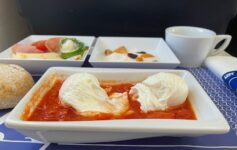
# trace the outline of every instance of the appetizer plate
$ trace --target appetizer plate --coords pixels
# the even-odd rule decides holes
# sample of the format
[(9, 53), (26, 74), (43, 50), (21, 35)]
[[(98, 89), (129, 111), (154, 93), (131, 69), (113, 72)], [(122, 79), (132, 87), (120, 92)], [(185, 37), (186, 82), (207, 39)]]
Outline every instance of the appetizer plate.
[[(55, 67), (49, 69), (17, 105), (9, 115), (5, 122), (8, 127), (16, 129), (23, 134), (44, 142), (65, 143), (74, 143), (97, 142), (105, 142), (141, 138), (161, 136), (197, 136), (209, 134), (221, 134), (226, 133), (230, 130), (228, 123), (212, 101), (199, 84), (192, 74), (187, 71), (181, 70), (135, 69), (113, 69), (77, 68)], [(37, 91), (41, 85), (48, 81), (53, 74), (62, 74), (66, 76), (80, 72), (87, 72), (95, 75), (98, 79), (105, 80), (137, 81), (143, 80), (150, 75), (160, 72), (167, 72), (174, 73), (182, 77), (187, 82), (189, 89), (189, 99), (198, 120), (163, 119), (127, 119), (115, 120), (93, 121), (51, 121), (47, 122), (37, 121), (24, 121), (19, 118), (25, 106), (30, 99), (33, 93)]]
[(43, 40), (54, 37), (65, 37), (76, 38), (84, 43), (85, 43), (85, 45), (89, 46), (89, 50), (86, 51), (81, 60), (55, 60), (46, 59), (42, 60), (38, 59), (16, 59), (11, 57), (11, 50), (13, 46), (12, 46), (1, 53), (0, 54), (0, 63), (13, 64), (17, 64), (23, 67), (33, 74), (43, 74), (49, 67), (54, 66), (67, 66), (78, 67), (82, 66), (86, 58), (86, 57), (92, 46), (92, 44), (95, 39), (95, 37), (93, 36), (70, 36), (52, 35), (31, 35), (17, 43), (26, 44), (30, 44), (36, 41)]
[[(131, 37), (98, 37), (90, 58), (89, 61), (94, 67), (107, 67), (112, 68), (116, 67), (127, 68), (164, 68), (169, 69), (175, 68), (181, 63), (175, 55), (162, 38), (153, 38)], [(120, 47), (122, 46), (126, 47), (128, 51), (134, 51), (134, 50), (147, 52), (155, 56), (158, 60), (158, 62), (128, 62), (108, 61), (104, 58), (106, 57), (104, 51), (107, 49), (114, 50), (119, 47)]]

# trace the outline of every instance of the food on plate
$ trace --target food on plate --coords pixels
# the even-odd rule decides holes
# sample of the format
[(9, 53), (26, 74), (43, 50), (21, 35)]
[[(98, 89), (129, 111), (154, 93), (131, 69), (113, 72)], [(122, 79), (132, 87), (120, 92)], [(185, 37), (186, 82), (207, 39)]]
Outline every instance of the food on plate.
[(128, 56), (127, 54), (123, 54), (114, 52), (110, 54), (105, 57), (105, 60), (108, 61), (114, 61), (118, 62), (125, 61), (131, 61), (133, 60), (129, 57)]
[(45, 46), (46, 46), (48, 51), (53, 52), (59, 52), (60, 50), (59, 46), (60, 48), (60, 41), (64, 38), (57, 37), (53, 37), (55, 38), (49, 38), (49, 39), (45, 41)]
[(142, 82), (138, 83), (134, 86), (131, 89), (129, 94), (133, 96), (141, 105), (141, 109), (143, 112), (147, 112), (157, 110), (166, 110), (168, 107), (175, 106), (182, 104), (186, 99), (188, 95), (188, 87), (184, 80), (179, 76), (174, 74), (168, 73), (160, 73), (150, 76)]
[(38, 50), (35, 46), (24, 44), (18, 44), (14, 45), (14, 47), (12, 49), (12, 51), (13, 57), (15, 53), (43, 53), (43, 51), (39, 49)]
[(48, 53), (18, 53), (18, 52), (14, 54), (13, 57), (13, 58), (20, 59), (62, 59), (59, 53), (50, 52)]
[(40, 40), (32, 43), (31, 45), (27, 44), (23, 44), (19, 43), (13, 46), (12, 51), (12, 58), (23, 59), (63, 59), (76, 60), (80, 60), (88, 49), (88, 47), (84, 45), (84, 43), (80, 41), (75, 38), (68, 38), (54, 37), (46, 40)]
[(29, 89), (33, 86), (34, 82), (31, 75), (24, 69), (21, 67), (16, 65), (10, 64), (11, 65), (4, 64), (0, 64), (0, 109), (3, 109), (10, 108), (14, 107), (23, 96), (27, 93)]
[(48, 79), (52, 82), (45, 82), (41, 89), (35, 92), (31, 99), (26, 106), (21, 116), (21, 119), (31, 121), (72, 121), (95, 120), (126, 119), (152, 118), (173, 119), (191, 119), (195, 120), (196, 118), (191, 105), (188, 99), (188, 87), (183, 79), (177, 75), (170, 73), (160, 73), (152, 75), (145, 79), (144, 81), (135, 83), (98, 80), (94, 75), (87, 73), (75, 73), (68, 77), (63, 77), (59, 75), (54, 75), (53, 79)]
[(94, 76), (90, 74), (86, 73), (79, 73), (71, 76), (65, 80), (60, 89), (59, 94), (59, 99), (60, 99), (62, 103), (67, 104), (71, 106), (83, 116), (93, 116), (98, 114), (99, 113), (122, 113), (128, 109), (128, 97), (126, 92), (124, 93), (113, 93), (113, 94), (109, 96), (106, 92), (100, 85), (98, 79)]
[(148, 53), (144, 51), (140, 51), (132, 50), (132, 52), (129, 52), (125, 46), (120, 46), (122, 47), (119, 47), (113, 51), (109, 49), (106, 49), (104, 52), (105, 56), (105, 60), (108, 61), (127, 61), (144, 62), (158, 62), (158, 59), (152, 54)]
[(38, 49), (42, 51), (47, 52), (48, 50), (48, 49), (45, 44), (46, 40), (39, 40), (41, 41), (37, 41), (33, 43), (32, 42), (32, 46), (34, 46)]
[(60, 41), (60, 47), (61, 57), (65, 59), (75, 56), (79, 55), (82, 56), (83, 56), (83, 53), (89, 48), (85, 46), (84, 43), (80, 42), (76, 39), (75, 38), (73, 39), (65, 38)]
[(120, 47), (114, 50), (114, 52), (122, 54), (127, 54), (128, 52), (127, 48), (123, 46), (121, 47)]

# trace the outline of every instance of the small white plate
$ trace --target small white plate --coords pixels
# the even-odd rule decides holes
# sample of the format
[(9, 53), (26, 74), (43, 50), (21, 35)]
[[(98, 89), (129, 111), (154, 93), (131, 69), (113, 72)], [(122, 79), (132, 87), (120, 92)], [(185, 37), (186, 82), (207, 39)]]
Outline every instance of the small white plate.
[(76, 38), (84, 43), (85, 43), (85, 45), (89, 47), (89, 50), (84, 54), (82, 59), (80, 60), (52, 60), (48, 59), (46, 60), (34, 59), (28, 60), (30, 59), (16, 59), (11, 58), (11, 50), (13, 46), (0, 53), (0, 63), (11, 64), (15, 64), (19, 65), (23, 67), (31, 73), (34, 74), (43, 74), (49, 67), (56, 66), (67, 66), (78, 67), (82, 66), (85, 60), (87, 55), (91, 48), (94, 40), (95, 40), (95, 37), (93, 36), (71, 36), (53, 35), (33, 35), (29, 36), (19, 42), (18, 43), (31, 45), (33, 42), (41, 40), (45, 40), (52, 37), (67, 37)]
[[(127, 68), (166, 68), (166, 69), (170, 68), (175, 68), (181, 63), (178, 59), (162, 38), (152, 38), (132, 37), (98, 37), (90, 58), (89, 61), (94, 67), (108, 67), (112, 68), (116, 67)], [(155, 55), (156, 58), (158, 58), (158, 62), (126, 62), (106, 61), (105, 58), (106, 57), (104, 54), (105, 49), (115, 50), (117, 48), (122, 46), (125, 46), (128, 50), (129, 51), (136, 49), (138, 51), (145, 51), (148, 53)]]
[[(197, 136), (209, 134), (220, 134), (227, 133), (230, 128), (227, 122), (221, 113), (193, 76), (192, 74), (184, 70), (169, 70), (147, 69), (125, 69), (77, 68), (56, 67), (54, 68), (50, 68), (10, 113), (5, 122), (8, 127), (17, 129), (19, 131), (23, 134), (44, 142), (65, 143), (103, 142), (115, 141), (158, 136)], [(86, 72), (94, 74), (98, 79), (103, 80), (141, 81), (150, 75), (160, 72), (167, 72), (174, 73), (182, 77), (188, 85), (189, 89), (189, 99), (192, 105), (197, 118), (197, 120), (164, 119), (127, 119), (115, 120), (93, 121), (44, 121), (46, 122), (38, 121), (23, 121), (19, 118), (25, 106), (31, 98), (32, 94), (38, 91), (39, 87), (50, 79), (49, 77), (56, 73), (67, 76), (79, 72)]]

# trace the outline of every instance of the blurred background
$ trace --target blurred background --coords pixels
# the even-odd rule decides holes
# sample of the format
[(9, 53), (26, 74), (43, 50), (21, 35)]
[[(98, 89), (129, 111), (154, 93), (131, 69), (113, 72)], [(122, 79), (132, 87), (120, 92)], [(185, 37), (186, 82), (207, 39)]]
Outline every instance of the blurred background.
[(4, 50), (21, 39), (31, 34), (42, 34), (65, 35), (79, 35), (112, 36), (131, 36), (154, 37), (164, 37), (165, 28), (178, 25), (197, 26), (207, 28), (213, 30), (218, 34), (230, 34), (233, 38), (231, 43), (227, 50), (232, 55), (237, 56), (237, 0), (206, 0), (204, 1), (196, 0), (122, 0), (118, 1), (114, 0), (40, 0), (35, 1), (29, 0), (0, 0), (0, 51)]

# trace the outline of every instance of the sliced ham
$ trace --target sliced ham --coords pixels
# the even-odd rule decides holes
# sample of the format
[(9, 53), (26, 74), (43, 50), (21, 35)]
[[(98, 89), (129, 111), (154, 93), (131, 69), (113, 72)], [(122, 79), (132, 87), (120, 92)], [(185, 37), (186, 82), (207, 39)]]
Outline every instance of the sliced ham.
[(51, 38), (47, 40), (46, 39), (45, 46), (47, 47), (48, 51), (55, 52), (59, 52), (59, 46), (60, 40), (63, 38), (57, 37), (53, 38)]
[(12, 51), (14, 53), (18, 52), (23, 53), (42, 53), (44, 52), (38, 49), (34, 46), (29, 45), (25, 44), (17, 44), (13, 46)]

